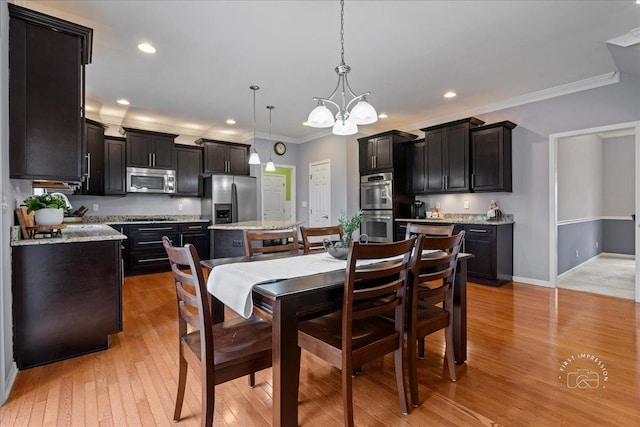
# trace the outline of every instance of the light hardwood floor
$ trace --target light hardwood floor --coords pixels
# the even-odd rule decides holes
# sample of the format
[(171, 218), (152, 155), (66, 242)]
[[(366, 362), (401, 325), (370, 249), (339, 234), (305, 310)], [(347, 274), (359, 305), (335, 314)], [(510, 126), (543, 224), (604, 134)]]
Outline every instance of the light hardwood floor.
[[(443, 333), (427, 338), (427, 354), (419, 366), (421, 404), (406, 417), (401, 414), (395, 386), (392, 356), (364, 366), (363, 373), (354, 380), (355, 424), (361, 426), (487, 425), (606, 425), (627, 426), (640, 424), (639, 308), (633, 301), (562, 289), (558, 290), (512, 283), (499, 288), (470, 284), (468, 288), (468, 362), (457, 367), (458, 381), (451, 383), (443, 365)], [(77, 426), (171, 426), (177, 378), (176, 308), (172, 280), (168, 273), (126, 278), (124, 289), (124, 332), (113, 336), (109, 350), (19, 372), (9, 399), (0, 409), (0, 425), (7, 426), (69, 425)], [(340, 426), (343, 421), (339, 371), (303, 351), (300, 381), (299, 423), (303, 426)], [(245, 377), (216, 388), (215, 426), (265, 426), (271, 423), (271, 370), (258, 373), (255, 388), (250, 390)], [(189, 373), (181, 426), (198, 426), (200, 421), (200, 384), (195, 375)], [(577, 368), (591, 369), (590, 378), (597, 376), (598, 388), (575, 388)], [(587, 354), (597, 356), (601, 362), (597, 364), (585, 358)]]

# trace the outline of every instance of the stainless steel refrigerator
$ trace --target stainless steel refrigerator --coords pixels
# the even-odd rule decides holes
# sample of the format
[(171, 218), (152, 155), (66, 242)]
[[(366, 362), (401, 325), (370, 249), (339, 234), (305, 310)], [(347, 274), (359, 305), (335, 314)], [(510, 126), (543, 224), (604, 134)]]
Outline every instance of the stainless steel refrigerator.
[(202, 219), (208, 219), (214, 224), (248, 221), (257, 219), (257, 185), (255, 177), (246, 176), (224, 175), (212, 175), (203, 179), (203, 196), (201, 200), (201, 215)]

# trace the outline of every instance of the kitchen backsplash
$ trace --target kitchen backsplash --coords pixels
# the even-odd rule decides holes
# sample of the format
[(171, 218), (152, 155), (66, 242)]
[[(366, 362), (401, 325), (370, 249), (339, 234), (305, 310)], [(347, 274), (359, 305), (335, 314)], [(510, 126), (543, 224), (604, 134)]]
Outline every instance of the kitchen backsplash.
[(110, 216), (133, 215), (187, 215), (200, 216), (201, 209), (199, 198), (184, 197), (172, 197), (165, 195), (143, 195), (131, 194), (121, 197), (99, 196), (86, 196), (70, 195), (69, 200), (73, 207), (72, 211), (83, 205), (89, 209), (85, 216)]

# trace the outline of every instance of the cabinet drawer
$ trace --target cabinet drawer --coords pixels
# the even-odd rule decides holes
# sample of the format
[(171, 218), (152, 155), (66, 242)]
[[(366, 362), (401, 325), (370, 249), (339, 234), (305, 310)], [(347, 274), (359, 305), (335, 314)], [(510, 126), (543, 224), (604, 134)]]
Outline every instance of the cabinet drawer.
[(156, 251), (133, 252), (130, 255), (130, 267), (132, 270), (151, 269), (160, 271), (161, 270), (165, 270), (169, 268), (168, 256), (164, 250), (154, 250)]
[(198, 232), (205, 231), (209, 225), (209, 223), (203, 222), (199, 222), (195, 223), (186, 223), (180, 224), (179, 228), (180, 232), (184, 233), (191, 232)]
[(130, 237), (130, 249), (132, 250), (163, 249), (162, 242), (162, 237), (167, 236), (171, 240), (172, 244), (177, 245), (179, 244), (179, 236), (177, 231), (160, 231), (156, 232), (140, 233), (135, 234)]
[(495, 238), (496, 234), (496, 227), (489, 225), (475, 225), (471, 224), (465, 226), (466, 238), (468, 238), (471, 236), (475, 237), (479, 237), (483, 236), (488, 237)]

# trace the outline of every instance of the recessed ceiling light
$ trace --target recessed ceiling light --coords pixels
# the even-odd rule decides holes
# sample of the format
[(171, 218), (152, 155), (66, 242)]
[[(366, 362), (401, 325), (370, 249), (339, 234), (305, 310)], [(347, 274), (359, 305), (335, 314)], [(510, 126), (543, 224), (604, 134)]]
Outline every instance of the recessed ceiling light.
[(155, 53), (156, 51), (156, 49), (151, 45), (147, 43), (142, 43), (138, 45), (139, 50), (140, 50), (146, 53)]
[(130, 105), (130, 102), (128, 100), (124, 99), (118, 99), (117, 102), (118, 104), (125, 105)]
[(235, 133), (235, 131), (231, 130), (222, 130), (221, 133), (230, 135)]
[(388, 115), (386, 113), (382, 113), (378, 115), (378, 117), (384, 119), (384, 118), (388, 118)]
[(152, 118), (144, 116), (138, 116), (138, 120), (146, 122), (150, 122), (155, 121)]
[(456, 93), (454, 92), (448, 91), (450, 92), (445, 93), (444, 96), (446, 98), (452, 98), (456, 97)]
[(236, 124), (236, 121), (233, 119), (230, 119), (226, 120), (226, 122), (227, 124), (232, 125)]
[(304, 126), (308, 126), (308, 121), (307, 123), (306, 121), (302, 123)]

